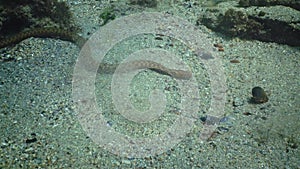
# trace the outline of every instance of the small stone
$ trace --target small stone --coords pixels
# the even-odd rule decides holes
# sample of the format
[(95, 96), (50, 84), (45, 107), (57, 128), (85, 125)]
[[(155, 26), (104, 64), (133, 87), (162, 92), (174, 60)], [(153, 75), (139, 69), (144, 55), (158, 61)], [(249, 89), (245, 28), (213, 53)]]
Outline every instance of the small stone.
[(262, 88), (257, 86), (258, 87), (254, 87), (252, 90), (252, 94), (253, 96), (251, 101), (254, 103), (259, 104), (268, 102), (268, 98), (266, 93)]
[(15, 60), (19, 61), (23, 59), (22, 57), (19, 57)]
[(29, 138), (31, 139), (26, 139), (26, 141), (25, 142), (29, 144), (32, 143), (36, 142), (37, 140), (37, 138)]
[(233, 106), (238, 107), (243, 105), (244, 104), (243, 100), (239, 99), (241, 98), (236, 97), (235, 99), (234, 97)]
[(131, 163), (131, 161), (129, 160), (122, 160), (122, 164), (126, 164), (130, 165)]

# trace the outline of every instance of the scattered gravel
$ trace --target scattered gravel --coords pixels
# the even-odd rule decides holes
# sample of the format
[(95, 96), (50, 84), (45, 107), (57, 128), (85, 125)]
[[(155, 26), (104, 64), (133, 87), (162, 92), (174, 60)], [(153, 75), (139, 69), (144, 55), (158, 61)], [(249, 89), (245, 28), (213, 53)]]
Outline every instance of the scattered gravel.
[[(13, 56), (18, 59), (14, 61), (0, 62), (0, 126), (1, 130), (0, 147), (0, 168), (300, 168), (300, 122), (300, 101), (299, 92), (300, 81), (299, 48), (273, 43), (266, 43), (258, 41), (248, 41), (235, 38), (231, 39), (213, 32), (200, 24), (199, 29), (208, 34), (213, 44), (218, 43), (223, 45), (224, 51), (218, 52), (224, 67), (227, 79), (227, 99), (224, 117), (220, 121), (219, 127), (207, 142), (198, 139), (204, 122), (200, 119), (208, 108), (209, 102), (205, 89), (210, 89), (206, 82), (206, 73), (201, 63), (196, 63), (195, 58), (188, 60), (199, 75), (205, 81), (197, 80), (201, 86), (201, 96), (203, 104), (203, 108), (196, 120), (191, 132), (185, 136), (179, 144), (162, 154), (143, 158), (126, 158), (115, 155), (98, 146), (84, 132), (77, 118), (72, 99), (72, 75), (75, 63), (80, 50), (72, 43), (53, 39), (29, 38), (10, 49), (1, 50), (1, 58)], [(137, 5), (131, 6), (124, 1), (102, 1), (68, 0), (71, 10), (75, 15), (86, 37), (100, 29), (101, 22), (99, 18), (100, 12), (111, 4), (115, 5), (117, 17), (143, 11), (143, 7)], [(207, 7), (218, 2), (205, 1), (203, 3), (179, 1), (174, 4), (166, 2), (159, 2), (157, 10), (164, 11), (180, 16), (195, 24), (202, 11), (201, 6)], [(129, 132), (140, 137), (144, 134), (148, 136), (154, 135), (168, 126), (172, 117), (166, 116), (162, 123), (155, 122), (149, 125), (145, 131), (139, 131), (138, 125), (132, 124), (120, 117), (108, 113), (107, 117), (112, 118), (107, 124), (121, 132)], [(147, 71), (142, 73), (141, 80), (150, 75), (149, 88), (159, 86), (158, 82), (165, 79), (171, 87), (176, 85), (170, 78), (151, 71)], [(261, 104), (254, 104), (250, 103), (251, 95), (251, 89), (256, 86), (262, 87), (268, 95), (268, 102)], [(111, 75), (103, 75), (98, 78), (99, 82), (97, 91), (103, 91), (97, 96), (110, 97), (106, 84), (110, 82)], [(179, 96), (175, 95), (176, 86), (169, 91), (171, 101), (175, 103)], [(136, 80), (135, 88), (142, 91), (145, 82)], [(105, 104), (104, 108), (108, 110), (114, 109), (111, 104)], [(142, 102), (139, 106), (147, 105), (144, 98), (138, 98)], [(126, 51), (125, 44), (115, 51)], [(135, 44), (142, 44), (143, 40), (137, 40)], [(146, 8), (145, 11), (153, 11), (157, 9)], [(240, 61), (232, 64), (232, 59)]]

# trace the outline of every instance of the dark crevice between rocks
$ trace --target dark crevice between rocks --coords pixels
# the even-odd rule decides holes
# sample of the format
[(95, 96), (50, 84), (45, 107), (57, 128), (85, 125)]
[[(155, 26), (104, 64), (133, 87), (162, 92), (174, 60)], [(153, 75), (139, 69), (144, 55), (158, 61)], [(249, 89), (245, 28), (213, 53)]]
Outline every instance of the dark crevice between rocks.
[(285, 22), (277, 20), (268, 19), (264, 19), (256, 17), (248, 17), (262, 24), (265, 31), (262, 32), (255, 37), (253, 38), (255, 39), (267, 42), (274, 42), (282, 44), (285, 44), (293, 46), (300, 46), (300, 30), (294, 28)]
[(215, 31), (220, 32), (228, 36), (241, 38), (250, 40), (253, 39), (262, 41), (267, 42), (275, 42), (281, 44), (286, 44), (292, 46), (300, 46), (300, 30), (292, 26), (292, 24), (300, 24), (298, 23), (291, 23), (282, 21), (275, 19), (264, 18), (264, 17), (258, 15), (256, 16), (247, 14), (239, 9), (229, 9), (223, 14), (219, 11), (213, 10), (207, 10), (208, 14), (198, 19), (197, 24), (203, 24), (209, 28)]
[(244, 7), (256, 6), (260, 7), (265, 6), (273, 6), (278, 5), (287, 6), (294, 9), (299, 10), (300, 10), (300, 1), (298, 0), (240, 0), (239, 2), (239, 6)]

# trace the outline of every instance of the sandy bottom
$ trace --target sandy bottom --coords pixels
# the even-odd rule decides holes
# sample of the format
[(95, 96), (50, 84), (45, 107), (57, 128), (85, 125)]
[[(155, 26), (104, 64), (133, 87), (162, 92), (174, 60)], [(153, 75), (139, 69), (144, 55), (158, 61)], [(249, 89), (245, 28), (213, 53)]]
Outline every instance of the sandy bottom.
[[(150, 109), (149, 95), (153, 89), (160, 89), (166, 96), (166, 107), (162, 110), (162, 114), (155, 120), (142, 124), (134, 122), (119, 114), (112, 98), (111, 84), (113, 77), (111, 73), (97, 74), (95, 80), (95, 96), (97, 105), (101, 110), (107, 126), (115, 132), (114, 137), (119, 133), (135, 139), (148, 138), (155, 138), (171, 127), (180, 115), (192, 120), (189, 131), (180, 137), (178, 143), (172, 143), (173, 136), (164, 141), (165, 145), (157, 156), (150, 153), (138, 158), (133, 155), (124, 154), (128, 145), (120, 145), (117, 141), (103, 146), (95, 142), (95, 133), (91, 134), (87, 132), (78, 117), (78, 103), (72, 99), (72, 82), (74, 66), (80, 51), (74, 44), (60, 40), (32, 38), (27, 39), (12, 48), (4, 50), (0, 55), (13, 55), (18, 61), (0, 63), (0, 115), (1, 119), (0, 158), (0, 168), (300, 168), (300, 115), (299, 110), (300, 106), (300, 70), (299, 60), (300, 52), (299, 48), (273, 43), (226, 38), (209, 30), (203, 26), (198, 26), (200, 30), (208, 36), (209, 44), (220, 43), (224, 46), (224, 51), (216, 51), (216, 55), (223, 65), (227, 88), (224, 111), (220, 112), (222, 116), (212, 135), (205, 141), (201, 140), (205, 118), (211, 104), (211, 89), (208, 71), (199, 58), (185, 47), (180, 41), (168, 38), (158, 38), (154, 35), (143, 35), (126, 39), (107, 54), (104, 60), (113, 63), (117, 63), (126, 56), (136, 50), (148, 47), (157, 47), (171, 51), (178, 55), (189, 67), (194, 74), (195, 80), (199, 91), (196, 95), (196, 104), (199, 108), (191, 115), (183, 114), (182, 98), (180, 91), (180, 83), (169, 76), (150, 70), (143, 70), (133, 79), (130, 88), (130, 100), (136, 109), (141, 112)], [(87, 1), (70, 1), (69, 4), (85, 34), (97, 31), (100, 26), (99, 11), (108, 6), (109, 2)], [(183, 2), (179, 2), (171, 7), (169, 3), (164, 3), (155, 10), (165, 10), (183, 17), (193, 23), (201, 12), (200, 7), (187, 8)], [(250, 102), (251, 96), (251, 89), (256, 86), (261, 86), (266, 92), (270, 101), (262, 104), (254, 104)], [(134, 13), (144, 11), (138, 7), (130, 8), (122, 1), (117, 6), (122, 14)], [(112, 136), (98, 131), (100, 135), (96, 140)], [(85, 122), (97, 122), (97, 118), (89, 117)], [(122, 147), (112, 151), (112, 147)], [(85, 104), (89, 99), (80, 101)], [(156, 11), (148, 8), (147, 11)]]

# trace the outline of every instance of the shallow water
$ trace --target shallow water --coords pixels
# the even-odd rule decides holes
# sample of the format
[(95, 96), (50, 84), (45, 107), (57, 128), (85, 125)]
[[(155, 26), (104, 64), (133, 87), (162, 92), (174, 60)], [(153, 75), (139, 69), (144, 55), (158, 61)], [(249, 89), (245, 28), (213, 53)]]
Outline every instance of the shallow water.
[[(299, 47), (292, 47), (288, 45), (235, 38), (230, 38), (215, 32), (202, 25), (198, 25), (197, 29), (207, 37), (208, 42), (202, 42), (212, 48), (213, 58), (200, 57), (201, 51), (195, 50), (183, 40), (151, 34), (139, 35), (122, 40), (105, 55), (103, 62), (113, 64), (120, 62), (139, 50), (155, 48), (175, 54), (176, 64), (161, 57), (166, 65), (174, 69), (178, 67), (183, 70), (188, 67), (193, 74), (193, 81), (182, 81), (149, 69), (141, 69), (130, 82), (128, 88), (121, 86), (128, 81), (122, 82), (110, 73), (96, 73), (83, 72), (77, 76), (75, 66), (81, 53), (77, 46), (69, 42), (50, 38), (29, 38), (10, 48), (1, 51), (1, 58), (13, 55), (16, 61), (0, 62), (0, 97), (1, 135), (0, 168), (7, 168), (296, 168), (300, 167), (299, 130), (300, 120), (299, 107), (300, 99), (299, 58), (300, 54)], [(146, 11), (164, 11), (183, 18), (194, 26), (199, 15), (205, 14), (203, 9), (208, 7), (227, 8), (234, 6), (234, 1), (215, 4), (210, 2), (196, 3), (182, 1), (174, 2), (160, 2), (156, 8), (146, 8), (122, 2), (114, 3), (118, 18), (124, 15)], [(88, 37), (87, 32), (93, 33), (102, 28), (99, 12), (111, 4), (107, 1), (69, 1), (68, 3), (78, 23), (82, 27), (83, 35)], [(212, 90), (213, 81), (219, 78), (211, 78), (208, 65), (215, 70), (224, 70), (226, 84), (224, 110), (220, 110), (217, 117), (209, 113), (218, 103), (213, 94), (224, 90)], [(263, 87), (268, 96), (268, 102), (260, 104), (251, 103), (251, 89), (257, 86)], [(225, 51), (218, 51), (218, 47), (213, 46), (217, 43), (221, 43)], [(129, 98), (118, 91), (129, 90)], [(210, 63), (209, 59), (217, 59), (221, 64)], [(93, 91), (88, 96), (77, 91)], [(94, 78), (94, 81), (86, 81), (87, 77)], [(184, 66), (180, 65), (178, 60), (185, 62)], [(134, 109), (126, 104), (129, 100)], [(74, 85), (75, 79), (80, 81)], [(79, 83), (83, 88), (77, 88)], [(204, 141), (203, 136), (209, 137)], [(124, 103), (122, 99), (128, 99)]]

